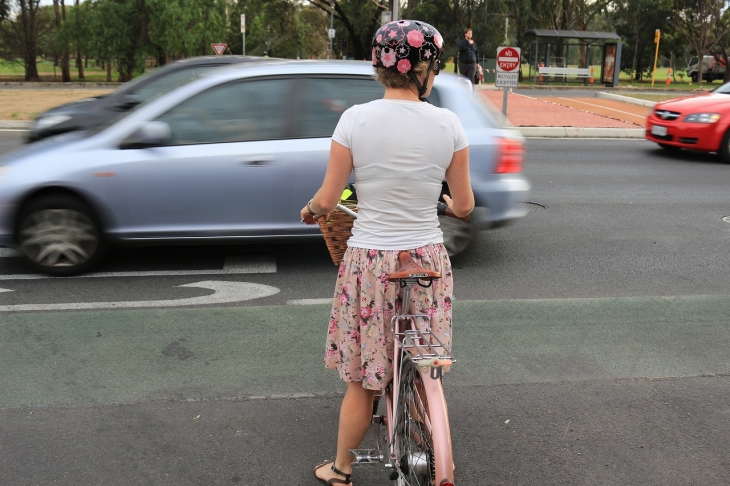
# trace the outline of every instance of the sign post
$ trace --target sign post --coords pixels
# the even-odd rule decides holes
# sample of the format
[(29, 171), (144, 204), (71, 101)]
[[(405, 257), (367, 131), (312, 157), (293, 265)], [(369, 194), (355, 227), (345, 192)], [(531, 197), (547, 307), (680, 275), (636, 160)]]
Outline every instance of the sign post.
[(246, 29), (245, 18), (245, 14), (241, 14), (241, 23), (242, 43), (243, 47), (242, 52), (244, 56), (245, 54), (245, 37)]
[(518, 87), (519, 73), (521, 61), (521, 52), (520, 48), (514, 47), (497, 47), (495, 87), (503, 87), (503, 92), (502, 113), (506, 122), (508, 92), (508, 88)]
[(212, 43), (211, 46), (213, 47), (214, 51), (217, 56), (221, 56), (225, 50), (227, 46), (227, 44), (223, 43)]
[[(655, 57), (654, 64), (654, 68), (652, 74), (652, 89), (654, 86), (654, 81), (656, 69), (658, 54), (660, 39), (661, 34), (659, 29), (655, 29), (655, 36), (654, 41), (656, 45)], [(701, 61), (699, 65), (700, 72), (699, 76), (701, 76), (702, 66)]]

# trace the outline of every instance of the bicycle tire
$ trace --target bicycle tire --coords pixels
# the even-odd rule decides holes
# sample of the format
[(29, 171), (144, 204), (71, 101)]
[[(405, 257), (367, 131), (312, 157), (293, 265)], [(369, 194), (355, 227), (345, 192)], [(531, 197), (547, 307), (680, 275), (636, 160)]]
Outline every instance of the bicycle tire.
[(454, 483), (454, 467), (447, 407), (440, 378), (434, 379), (430, 377), (430, 367), (423, 371), (407, 356), (402, 362), (394, 433), (395, 446), (399, 472), (397, 486), (438, 486), (446, 481)]

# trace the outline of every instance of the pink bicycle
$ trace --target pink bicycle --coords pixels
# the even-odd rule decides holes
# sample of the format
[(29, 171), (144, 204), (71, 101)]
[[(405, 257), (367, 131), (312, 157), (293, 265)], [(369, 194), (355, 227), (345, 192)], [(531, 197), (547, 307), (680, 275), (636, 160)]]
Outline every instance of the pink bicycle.
[[(455, 361), (451, 353), (431, 331), (429, 315), (411, 314), (405, 305), (403, 313), (392, 318), (391, 327), (394, 338), (393, 366), (395, 371), (393, 380), (374, 403), (372, 422), (375, 439), (375, 448), (351, 450), (355, 458), (353, 465), (383, 463), (391, 469), (390, 478), (399, 486), (454, 486), (454, 468), (448, 412), (442, 384), (442, 376), (444, 368), (450, 367)], [(428, 287), (440, 274), (417, 265), (406, 251), (399, 254), (399, 270), (388, 277), (389, 281), (397, 283), (403, 302), (409, 302), (411, 288), (417, 285)], [(356, 218), (358, 214), (339, 204), (338, 209)], [(384, 395), (385, 413), (378, 414), (379, 403)]]

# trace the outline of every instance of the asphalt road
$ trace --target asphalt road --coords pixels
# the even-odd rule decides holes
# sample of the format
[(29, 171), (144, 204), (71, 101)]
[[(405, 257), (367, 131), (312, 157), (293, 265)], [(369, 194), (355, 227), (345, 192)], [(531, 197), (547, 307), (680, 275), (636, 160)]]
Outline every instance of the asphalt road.
[[(513, 226), (481, 234), (470, 249), (456, 259), (455, 352), (460, 361), (446, 379), (459, 485), (609, 485), (726, 484), (730, 468), (725, 454), (730, 444), (728, 290), (726, 247), (730, 225), (721, 219), (730, 214), (727, 196), (730, 169), (711, 155), (665, 152), (643, 141), (530, 139), (525, 172), (534, 185), (531, 201), (545, 206)], [(117, 252), (102, 270), (110, 275), (70, 279), (16, 279), (26, 271), (16, 257), (0, 258), (0, 296), (0, 484), (314, 484), (309, 467), (333, 453), (341, 384), (331, 372), (322, 371), (320, 354), (329, 306), (317, 303), (331, 294), (335, 269), (321, 245), (230, 248), (134, 249)], [(277, 288), (277, 294), (245, 301), (181, 307), (174, 303), (137, 309), (25, 311), (10, 306), (190, 299), (212, 295), (210, 289), (178, 286), (203, 282), (243, 282)], [(389, 485), (384, 470), (374, 467), (356, 470), (356, 485)], [(247, 268), (268, 273), (225, 274), (224, 268)], [(12, 144), (0, 133), (0, 151)], [(141, 273), (122, 277), (120, 271)]]

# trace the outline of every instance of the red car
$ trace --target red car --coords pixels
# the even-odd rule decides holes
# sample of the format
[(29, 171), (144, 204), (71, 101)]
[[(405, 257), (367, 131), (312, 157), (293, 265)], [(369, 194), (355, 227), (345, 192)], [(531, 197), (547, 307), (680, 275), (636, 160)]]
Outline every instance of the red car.
[(696, 96), (678, 99), (657, 103), (647, 118), (645, 136), (647, 140), (655, 142), (664, 149), (674, 149), (685, 148), (698, 151), (717, 152), (725, 162), (730, 163), (730, 83), (726, 83), (711, 92)]

